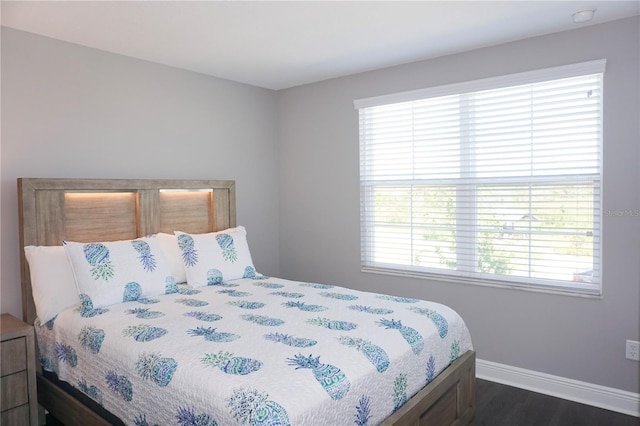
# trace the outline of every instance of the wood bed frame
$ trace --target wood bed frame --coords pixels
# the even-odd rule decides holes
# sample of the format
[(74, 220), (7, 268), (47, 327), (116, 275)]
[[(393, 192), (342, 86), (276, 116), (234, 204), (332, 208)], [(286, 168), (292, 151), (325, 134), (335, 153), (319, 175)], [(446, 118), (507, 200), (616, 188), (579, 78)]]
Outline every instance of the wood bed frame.
[[(61, 179), (19, 178), (18, 185), (21, 277), (23, 308), (23, 319), (32, 325), (36, 317), (28, 266), (24, 254), (24, 247), (30, 245), (61, 245), (64, 239), (83, 242), (131, 239), (159, 232), (171, 233), (177, 229), (191, 233), (212, 232), (236, 226), (235, 197), (235, 182), (230, 180), (163, 180), (123, 179)], [(476, 409), (475, 394), (475, 351), (467, 351), (431, 382), (382, 423), (383, 426), (399, 425), (466, 425), (473, 421)], [(37, 376), (38, 388), (38, 403), (66, 425), (110, 425), (108, 421), (66, 392), (57, 384), (39, 372)]]

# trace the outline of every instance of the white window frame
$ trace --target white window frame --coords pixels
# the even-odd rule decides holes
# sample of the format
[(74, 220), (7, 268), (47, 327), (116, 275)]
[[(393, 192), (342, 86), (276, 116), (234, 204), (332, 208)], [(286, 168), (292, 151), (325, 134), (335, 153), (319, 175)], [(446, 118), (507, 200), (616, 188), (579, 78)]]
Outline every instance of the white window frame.
[[(508, 277), (477, 273), (470, 274), (463, 271), (395, 265), (371, 262), (369, 252), (373, 244), (365, 225), (368, 213), (367, 209), (374, 204), (368, 198), (365, 188), (370, 182), (363, 182), (362, 173), (363, 162), (361, 157), (361, 199), (360, 203), (361, 225), (361, 271), (365, 272), (430, 279), (451, 282), (460, 282), (546, 292), (597, 297), (602, 294), (601, 274), (602, 258), (602, 171), (602, 150), (603, 142), (602, 127), (603, 109), (601, 96), (600, 113), (599, 146), (598, 185), (597, 206), (594, 210), (594, 215), (597, 219), (594, 244), (594, 283), (566, 282), (528, 278)], [(566, 78), (595, 74), (605, 74), (606, 59), (592, 61), (467, 82), (355, 100), (354, 107), (358, 110), (372, 107), (425, 99), (489, 90)], [(364, 135), (361, 129), (361, 156)], [(475, 244), (473, 237), (467, 240), (467, 244)], [(463, 220), (476, 220), (467, 214)], [(466, 199), (466, 203), (473, 204), (473, 200)], [(469, 205), (469, 209), (475, 209), (474, 205)]]

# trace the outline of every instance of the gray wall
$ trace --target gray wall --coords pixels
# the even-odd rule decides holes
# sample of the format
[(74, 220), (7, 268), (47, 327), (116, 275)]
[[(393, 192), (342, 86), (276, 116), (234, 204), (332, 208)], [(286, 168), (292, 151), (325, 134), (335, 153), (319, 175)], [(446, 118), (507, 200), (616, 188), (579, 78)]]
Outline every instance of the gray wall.
[(460, 312), (468, 324), (479, 358), (486, 360), (639, 393), (639, 363), (625, 359), (625, 339), (640, 340), (640, 217), (603, 217), (603, 298), (592, 299), (524, 291), (360, 273), (358, 117), (352, 102), (356, 99), (604, 58), (608, 61), (605, 75), (604, 120), (604, 210), (640, 209), (639, 141), (640, 47), (639, 21), (636, 17), (411, 64), (365, 73), (285, 90), (278, 93), (280, 144), (280, 240), (281, 275), (288, 278), (340, 284), (359, 289), (429, 299), (449, 304)]
[(465, 317), (481, 359), (637, 392), (640, 363), (624, 359), (624, 339), (640, 340), (640, 217), (604, 217), (604, 296), (600, 300), (360, 273), (357, 112), (352, 108), (354, 99), (602, 58), (608, 59), (605, 85), (604, 209), (640, 209), (639, 50), (639, 19), (634, 18), (372, 72), (274, 92), (2, 28), (1, 254), (1, 311), (20, 315), (16, 177), (173, 178), (209, 178), (236, 179), (238, 188), (238, 222), (247, 226), (254, 260), (259, 271), (288, 278), (340, 284), (355, 288), (430, 299), (451, 305)]
[(84, 47), (2, 27), (2, 58), (1, 235), (1, 311), (21, 317), (16, 177), (160, 178), (235, 179), (237, 187), (237, 222), (246, 226), (257, 271), (274, 275), (279, 274), (278, 231), (278, 152), (276, 136), (276, 92), (270, 91)]

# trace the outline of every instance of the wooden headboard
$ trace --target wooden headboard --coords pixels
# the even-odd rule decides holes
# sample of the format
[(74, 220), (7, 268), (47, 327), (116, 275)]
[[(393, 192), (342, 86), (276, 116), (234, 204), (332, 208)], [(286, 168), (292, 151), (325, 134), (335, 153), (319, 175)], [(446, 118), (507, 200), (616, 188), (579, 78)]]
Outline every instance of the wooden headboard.
[(63, 240), (84, 242), (132, 239), (160, 232), (172, 233), (175, 229), (191, 233), (212, 232), (236, 226), (235, 197), (235, 180), (153, 180), (131, 179), (62, 179), (18, 178), (18, 187), (21, 278), (23, 310), (23, 319), (30, 324), (34, 322), (36, 314), (28, 268), (24, 253), (24, 247), (30, 245), (44, 246), (61, 245)]

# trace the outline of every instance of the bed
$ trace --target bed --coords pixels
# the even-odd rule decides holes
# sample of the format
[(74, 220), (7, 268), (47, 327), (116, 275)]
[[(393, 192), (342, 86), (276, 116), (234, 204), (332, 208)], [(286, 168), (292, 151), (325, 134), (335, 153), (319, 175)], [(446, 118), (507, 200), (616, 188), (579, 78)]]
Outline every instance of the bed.
[[(242, 243), (244, 229), (235, 222), (235, 182), (200, 180), (149, 180), (39, 179), (23, 178), (18, 180), (21, 262), (24, 320), (36, 326), (42, 366), (38, 375), (38, 403), (65, 424), (271, 424), (334, 425), (343, 424), (426, 425), (470, 424), (475, 415), (475, 356), (464, 322), (448, 307), (431, 302), (356, 291), (343, 287), (265, 277), (255, 270)], [(126, 289), (122, 302), (100, 306), (81, 298), (79, 306), (61, 311), (48, 322), (37, 319), (31, 273), (24, 247), (59, 247), (66, 240), (70, 252), (74, 247), (88, 259), (87, 243), (103, 242), (113, 250), (120, 241), (146, 241), (155, 248), (155, 235), (174, 233), (185, 265), (195, 254), (185, 242), (195, 238), (198, 248), (215, 237), (223, 258), (248, 259), (238, 271), (209, 273), (200, 280), (165, 280), (163, 293), (142, 297), (151, 287)], [(150, 252), (137, 248), (139, 262), (149, 268)], [(92, 273), (107, 273), (100, 263), (94, 260)], [(220, 235), (233, 236), (234, 245)], [(70, 375), (80, 369), (80, 376)]]

